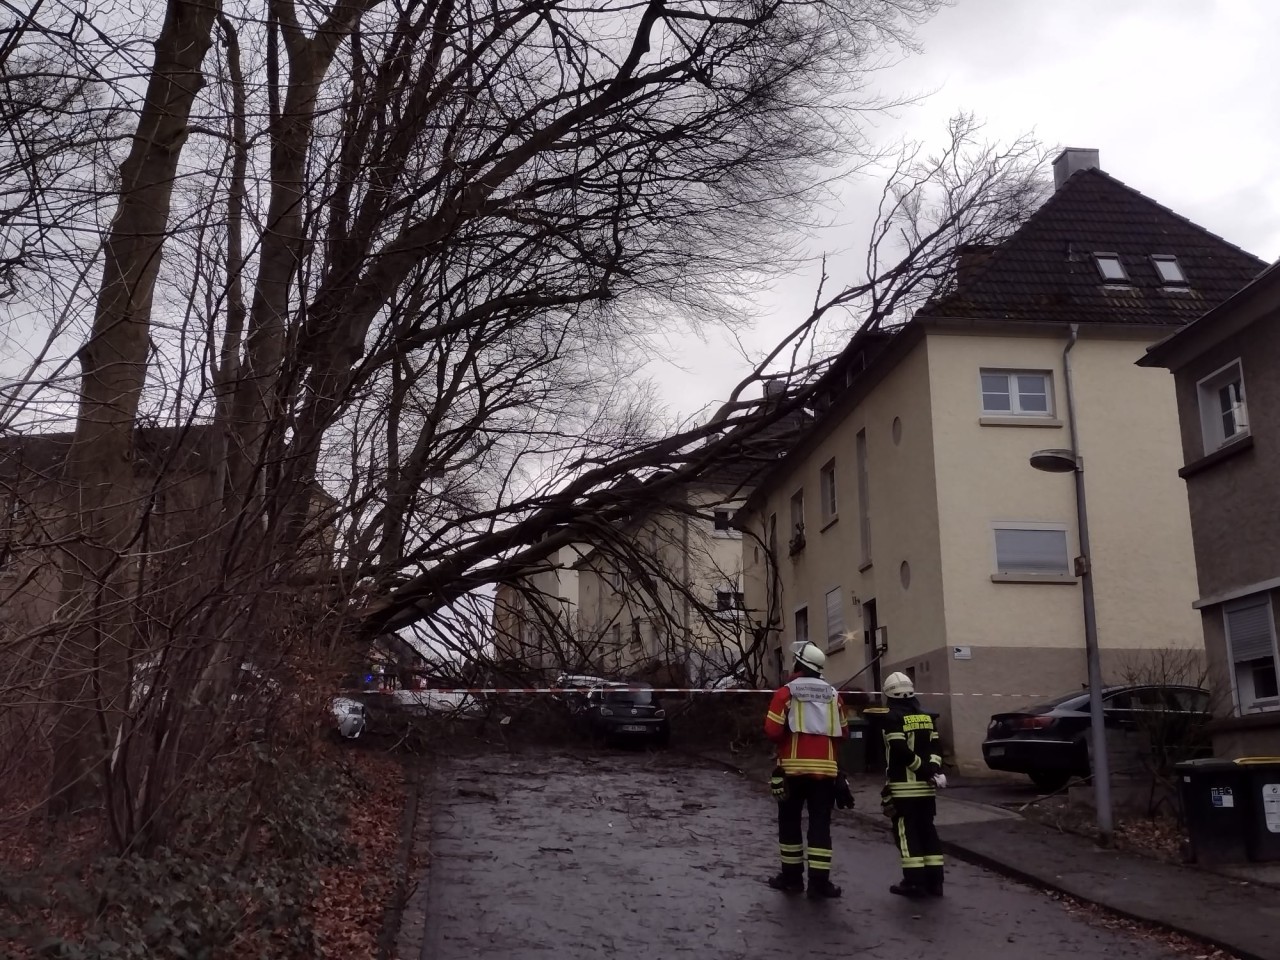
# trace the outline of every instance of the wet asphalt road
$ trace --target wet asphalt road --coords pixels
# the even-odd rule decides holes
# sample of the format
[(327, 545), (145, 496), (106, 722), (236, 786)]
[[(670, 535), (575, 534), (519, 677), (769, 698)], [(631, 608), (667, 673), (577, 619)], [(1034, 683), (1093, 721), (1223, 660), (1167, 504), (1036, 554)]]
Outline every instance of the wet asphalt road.
[(916, 904), (887, 893), (899, 871), (887, 834), (847, 813), (838, 813), (834, 828), (835, 880), (845, 888), (840, 901), (815, 903), (774, 892), (761, 882), (775, 869), (774, 804), (764, 789), (729, 772), (669, 754), (621, 753), (593, 755), (533, 751), (442, 760), (434, 773), (430, 805), (431, 862), (427, 878), (424, 958), (590, 958), (632, 955), (652, 960), (690, 956), (721, 958), (785, 956), (950, 960), (1088, 960), (1153, 960), (1175, 956), (1150, 943), (1132, 940), (1076, 919), (1039, 893), (967, 864), (948, 863), (948, 897)]

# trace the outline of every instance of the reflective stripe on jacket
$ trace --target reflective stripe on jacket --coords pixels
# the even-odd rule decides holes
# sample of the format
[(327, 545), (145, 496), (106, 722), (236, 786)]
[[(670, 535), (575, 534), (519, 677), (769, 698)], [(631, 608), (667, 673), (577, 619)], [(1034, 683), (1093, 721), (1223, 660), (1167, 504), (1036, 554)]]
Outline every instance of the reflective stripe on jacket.
[(937, 793), (930, 779), (941, 770), (940, 742), (932, 718), (921, 710), (918, 703), (909, 701), (904, 705), (891, 704), (883, 730), (887, 764), (886, 777), (890, 795), (894, 797), (933, 797)]
[(846, 725), (838, 693), (830, 684), (818, 678), (799, 676), (775, 691), (765, 721), (765, 733), (778, 747), (778, 762), (787, 776), (835, 777), (838, 772), (837, 742), (846, 735)]

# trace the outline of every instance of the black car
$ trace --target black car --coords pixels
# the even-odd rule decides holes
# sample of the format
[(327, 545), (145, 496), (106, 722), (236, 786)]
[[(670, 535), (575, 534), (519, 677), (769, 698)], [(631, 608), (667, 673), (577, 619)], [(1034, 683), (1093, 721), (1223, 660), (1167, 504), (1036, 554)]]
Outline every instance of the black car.
[(661, 745), (669, 743), (670, 729), (666, 714), (650, 689), (622, 684), (609, 684), (590, 690), (578, 714), (592, 736), (605, 740), (644, 740)]
[[(1089, 694), (1086, 689), (1016, 712), (992, 715), (983, 747), (984, 760), (991, 770), (1027, 774), (1039, 789), (1050, 791), (1061, 789), (1072, 776), (1089, 777), (1089, 742), (1091, 726)], [(1108, 729), (1143, 731), (1165, 744), (1179, 741), (1185, 744), (1209, 718), (1209, 693), (1196, 687), (1176, 685), (1135, 685), (1107, 687), (1103, 694), (1105, 723)]]

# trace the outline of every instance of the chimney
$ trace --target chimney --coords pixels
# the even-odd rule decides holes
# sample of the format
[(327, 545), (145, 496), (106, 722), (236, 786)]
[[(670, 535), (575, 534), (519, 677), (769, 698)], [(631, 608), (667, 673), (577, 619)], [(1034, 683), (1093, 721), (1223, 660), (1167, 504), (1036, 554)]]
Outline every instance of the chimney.
[(1077, 171), (1089, 169), (1100, 169), (1099, 153), (1098, 149), (1080, 148), (1066, 148), (1053, 162), (1055, 189), (1060, 189), (1067, 180)]
[(956, 266), (956, 284), (958, 288), (963, 289), (976, 271), (991, 256), (995, 249), (995, 245), (971, 243), (959, 245), (955, 248)]

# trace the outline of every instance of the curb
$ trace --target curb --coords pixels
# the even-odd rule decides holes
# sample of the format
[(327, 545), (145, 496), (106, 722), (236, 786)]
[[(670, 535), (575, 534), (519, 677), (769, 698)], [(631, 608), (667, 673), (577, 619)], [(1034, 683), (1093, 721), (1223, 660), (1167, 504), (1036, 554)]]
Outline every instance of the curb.
[(400, 932), (404, 912), (408, 899), (410, 866), (421, 791), (421, 770), (410, 771), (406, 764), (407, 782), (406, 796), (400, 824), (400, 838), (395, 861), (395, 884), (390, 903), (384, 913), (377, 946), (378, 960), (391, 960)]

